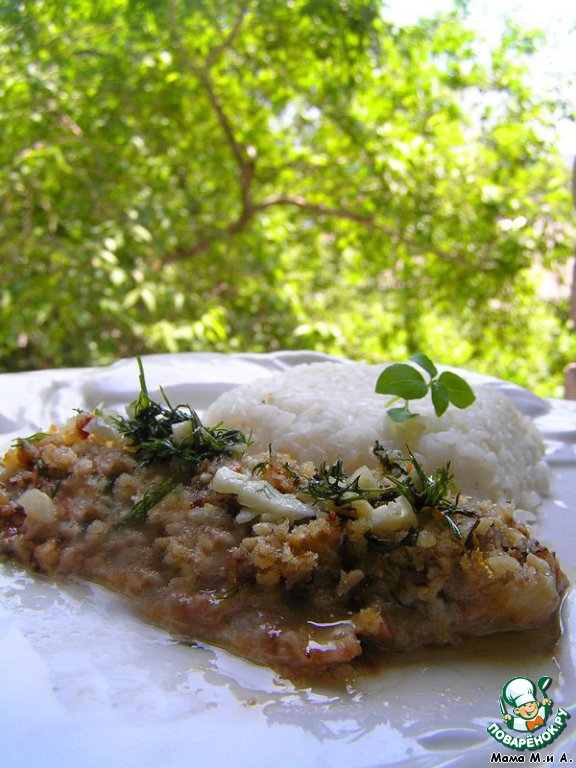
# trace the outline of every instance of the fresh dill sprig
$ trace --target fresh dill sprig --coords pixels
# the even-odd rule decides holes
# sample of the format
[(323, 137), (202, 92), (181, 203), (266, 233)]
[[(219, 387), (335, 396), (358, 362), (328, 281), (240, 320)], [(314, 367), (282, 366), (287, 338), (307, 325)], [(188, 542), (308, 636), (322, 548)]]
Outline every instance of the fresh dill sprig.
[(407, 474), (407, 470), (406, 466), (410, 460), (403, 458), (401, 451), (397, 450), (392, 450), (386, 447), (376, 440), (372, 451), (379, 463), (382, 473), (387, 476), (390, 475), (397, 477)]
[[(366, 500), (374, 506), (389, 503), (402, 495), (410, 505), (418, 518), (425, 510), (446, 525), (457, 539), (463, 541), (464, 535), (451, 516), (456, 513), (474, 517), (476, 513), (458, 507), (458, 496), (449, 464), (436, 469), (431, 475), (427, 475), (422, 466), (409, 449), (407, 459), (402, 459), (395, 453), (387, 455), (384, 447), (376, 443), (374, 451), (380, 461), (388, 487), (360, 488), (360, 476), (351, 478), (346, 474), (341, 458), (329, 465), (324, 463), (298, 492), (310, 497), (316, 503), (332, 505), (337, 513), (349, 516), (344, 510), (350, 510), (355, 501)], [(384, 539), (369, 531), (364, 535), (370, 547), (382, 553), (387, 553), (399, 548), (415, 544), (419, 528), (410, 529), (402, 539)], [(470, 540), (471, 532), (466, 539), (466, 544)]]
[(323, 463), (306, 484), (299, 489), (299, 493), (308, 495), (316, 502), (332, 503), (337, 508), (349, 507), (353, 502), (364, 499), (377, 502), (391, 501), (400, 494), (393, 488), (374, 488), (364, 489), (360, 487), (360, 477), (349, 478), (344, 470), (342, 461), (340, 458), (330, 465)]
[(409, 450), (408, 454), (416, 475), (416, 479), (407, 473), (400, 478), (387, 474), (387, 479), (395, 486), (399, 493), (406, 498), (416, 514), (420, 513), (425, 507), (440, 508), (448, 509), (453, 506), (453, 498), (452, 493), (455, 489), (453, 481), (453, 475), (450, 471), (450, 463), (443, 467), (437, 468), (432, 475), (427, 475), (424, 471), (422, 466)]
[(173, 491), (178, 486), (177, 482), (171, 479), (168, 479), (161, 482), (150, 491), (144, 494), (139, 501), (135, 503), (131, 510), (120, 518), (117, 522), (118, 525), (128, 524), (142, 522), (146, 520), (150, 510), (156, 506)]
[(454, 477), (450, 470), (450, 462), (443, 467), (437, 468), (432, 475), (427, 475), (422, 466), (410, 451), (407, 451), (416, 473), (417, 483), (411, 475), (407, 474), (400, 479), (388, 474), (387, 479), (394, 485), (399, 492), (409, 503), (417, 515), (425, 509), (431, 510), (434, 515), (450, 528), (451, 532), (459, 539), (463, 539), (462, 531), (452, 519), (450, 515), (459, 513), (468, 516), (477, 516), (474, 512), (460, 508), (458, 504), (459, 496), (454, 481)]
[(39, 431), (30, 435), (26, 437), (20, 437), (13, 440), (11, 444), (11, 447), (17, 448), (22, 446), (26, 443), (32, 443), (37, 442), (42, 439), (51, 435), (47, 432), (43, 432)]
[(253, 467), (252, 471), (252, 475), (259, 476), (269, 467), (272, 465), (275, 460), (275, 454), (272, 449), (272, 445), (270, 443), (268, 446), (268, 458), (259, 462)]
[(191, 465), (196, 470), (204, 460), (213, 458), (219, 455), (242, 452), (249, 443), (248, 438), (240, 430), (223, 428), (219, 425), (212, 428), (205, 427), (197, 414), (191, 407), (182, 405), (172, 407), (162, 389), (165, 406), (154, 401), (149, 397), (141, 359), (137, 358), (139, 370), (140, 393), (137, 399), (131, 403), (127, 410), (127, 417), (118, 416), (114, 418), (115, 426), (134, 449), (141, 464), (146, 465), (156, 462), (167, 462), (173, 459), (179, 459)]

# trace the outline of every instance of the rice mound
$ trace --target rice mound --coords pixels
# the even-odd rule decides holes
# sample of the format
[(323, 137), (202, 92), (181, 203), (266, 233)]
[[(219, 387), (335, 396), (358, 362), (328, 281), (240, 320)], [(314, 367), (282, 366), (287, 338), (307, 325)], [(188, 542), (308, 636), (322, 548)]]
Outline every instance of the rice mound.
[(448, 462), (462, 493), (495, 501), (514, 500), (518, 507), (535, 508), (549, 489), (549, 469), (543, 459), (544, 447), (540, 434), (530, 420), (521, 414), (507, 396), (489, 386), (475, 386), (476, 401), (469, 408), (461, 410), (451, 406), (441, 418), (435, 415), (430, 397), (412, 402), (410, 408), (420, 416), (399, 424), (392, 422), (386, 414), (387, 397), (374, 393), (376, 380), (383, 367), (359, 363), (341, 363), (322, 362), (296, 366), (288, 371), (238, 387), (220, 396), (205, 412), (204, 419), (207, 424), (223, 423), (252, 433), (251, 452), (267, 451), (270, 445), (274, 451), (289, 453), (299, 462), (312, 461), (317, 465), (341, 458), (349, 473), (362, 465), (375, 466), (377, 461), (372, 451), (376, 440), (386, 447), (406, 452), (407, 446), (428, 473)]

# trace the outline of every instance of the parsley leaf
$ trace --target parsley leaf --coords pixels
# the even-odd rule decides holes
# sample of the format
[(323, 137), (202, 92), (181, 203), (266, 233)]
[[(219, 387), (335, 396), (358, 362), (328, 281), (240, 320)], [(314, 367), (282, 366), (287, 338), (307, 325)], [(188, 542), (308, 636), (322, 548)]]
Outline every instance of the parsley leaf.
[(404, 400), (404, 406), (389, 407), (386, 413), (393, 422), (401, 423), (418, 415), (410, 411), (408, 401), (423, 398), (430, 392), (435, 412), (438, 417), (442, 416), (451, 404), (460, 409), (470, 406), (476, 398), (469, 384), (461, 376), (449, 371), (439, 373), (435, 364), (423, 352), (410, 356), (409, 361), (423, 369), (430, 377), (428, 381), (414, 366), (407, 363), (399, 363), (391, 365), (384, 369), (377, 379), (375, 390), (377, 394), (386, 394), (395, 396), (387, 403), (390, 406), (400, 398)]

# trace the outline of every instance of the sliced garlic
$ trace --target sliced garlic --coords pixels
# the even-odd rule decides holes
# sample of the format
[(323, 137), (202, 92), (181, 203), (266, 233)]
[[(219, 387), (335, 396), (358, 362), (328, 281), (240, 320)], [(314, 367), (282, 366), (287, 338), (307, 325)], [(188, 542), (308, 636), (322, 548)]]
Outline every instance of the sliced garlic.
[(211, 485), (216, 492), (236, 495), (240, 504), (251, 512), (260, 515), (265, 514), (268, 520), (274, 518), (278, 520), (283, 519), (294, 521), (317, 516), (316, 510), (311, 506), (299, 500), (295, 495), (281, 493), (266, 481), (254, 478), (234, 471), (227, 467), (221, 467), (214, 475)]
[(56, 509), (53, 500), (45, 493), (35, 488), (31, 488), (24, 492), (17, 500), (24, 510), (28, 521), (34, 523), (50, 523), (54, 521), (56, 516)]
[(243, 508), (235, 517), (235, 522), (239, 524), (247, 523), (252, 521), (259, 517), (259, 513), (254, 511), (247, 508)]
[(395, 500), (377, 507), (373, 510), (372, 527), (375, 533), (393, 532), (407, 530), (413, 527), (417, 527), (418, 523), (414, 510), (408, 501), (402, 495)]
[(404, 497), (401, 496), (392, 501), (373, 508), (366, 499), (353, 502), (353, 506), (357, 513), (359, 519), (365, 520), (373, 531), (378, 534), (390, 533), (409, 529), (417, 526), (417, 521), (415, 513), (409, 503)]
[(354, 471), (352, 475), (350, 476), (349, 481), (353, 481), (358, 477), (358, 487), (363, 490), (372, 489), (378, 487), (377, 481), (371, 469), (365, 465), (363, 465)]
[(177, 443), (181, 443), (191, 436), (193, 431), (192, 422), (189, 420), (185, 420), (187, 421), (178, 422), (172, 425), (171, 431), (174, 438)]
[(118, 430), (110, 423), (105, 416), (96, 415), (81, 429), (86, 433), (91, 434), (96, 441), (101, 444), (111, 443), (115, 445), (120, 445), (124, 442), (122, 436)]

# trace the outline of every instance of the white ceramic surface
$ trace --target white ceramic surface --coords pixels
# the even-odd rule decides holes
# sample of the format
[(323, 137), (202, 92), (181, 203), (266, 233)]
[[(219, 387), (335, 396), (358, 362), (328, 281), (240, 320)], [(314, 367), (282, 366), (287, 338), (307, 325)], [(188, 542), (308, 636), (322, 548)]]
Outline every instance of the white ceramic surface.
[[(551, 698), (574, 715), (563, 734), (540, 755), (576, 761), (576, 600), (569, 591), (561, 613), (562, 638), (554, 644), (552, 631), (477, 640), (457, 649), (428, 650), (414, 655), (383, 660), (378, 670), (339, 689), (298, 687), (272, 673), (217, 650), (183, 645), (135, 618), (122, 598), (85, 584), (55, 584), (5, 564), (0, 566), (0, 765), (4, 768), (144, 768), (148, 766), (213, 768), (229, 763), (240, 768), (261, 768), (288, 764), (297, 768), (370, 768), (399, 766), (473, 768), (489, 765), (492, 752), (511, 755), (486, 734), (487, 725), (500, 719), (498, 699), (505, 682), (513, 676), (552, 677)], [(0, 446), (69, 416), (73, 407), (122, 406), (138, 393), (137, 364), (131, 359), (103, 369), (76, 369), (0, 375)], [(573, 490), (576, 485), (576, 403), (544, 401), (519, 388), (494, 380), (537, 425), (544, 436), (553, 473), (551, 494), (530, 520), (538, 536), (557, 552), (571, 581), (576, 579), (576, 532)], [(188, 402), (201, 411), (224, 389), (297, 364), (329, 358), (307, 352), (266, 355), (158, 355), (143, 359), (150, 390), (163, 386), (172, 403)], [(472, 383), (487, 378), (470, 376)]]

